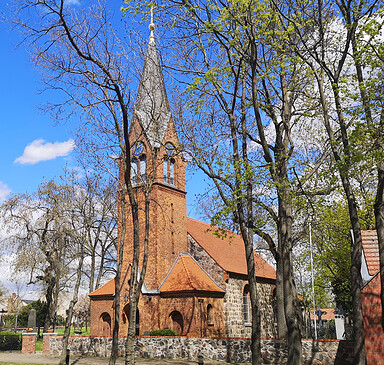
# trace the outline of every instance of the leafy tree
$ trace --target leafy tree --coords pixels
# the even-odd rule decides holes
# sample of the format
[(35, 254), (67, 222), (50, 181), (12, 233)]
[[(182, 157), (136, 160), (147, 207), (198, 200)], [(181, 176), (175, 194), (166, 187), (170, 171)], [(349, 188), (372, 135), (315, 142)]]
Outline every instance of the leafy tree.
[(72, 259), (68, 255), (69, 249), (68, 244), (71, 239), (71, 229), (66, 218), (65, 210), (66, 204), (65, 195), (65, 187), (57, 185), (53, 180), (40, 184), (37, 193), (32, 195), (24, 194), (16, 194), (4, 202), (1, 207), (4, 214), (4, 221), (11, 236), (9, 240), (12, 249), (17, 252), (15, 269), (29, 273), (29, 284), (41, 283), (45, 289), (45, 295), (48, 309), (44, 323), (44, 331), (48, 330), (57, 306), (58, 294), (68, 275), (68, 267)]
[[(306, 15), (302, 18), (287, 15), (285, 11), (285, 3), (274, 3), (279, 12), (286, 29), (295, 29), (295, 36), (290, 39), (296, 46), (296, 52), (306, 62), (314, 77), (316, 94), (320, 103), (319, 116), (322, 120), (329, 140), (329, 144), (346, 200), (353, 234), (351, 249), (351, 282), (353, 310), (354, 334), (354, 364), (365, 364), (364, 329), (360, 290), (362, 283), (360, 268), (362, 252), (361, 225), (359, 218), (358, 207), (354, 183), (356, 161), (350, 132), (355, 128), (357, 118), (350, 113), (355, 103), (347, 91), (354, 85), (352, 75), (356, 72), (358, 83), (357, 87), (362, 88), (359, 74), (362, 70), (359, 66), (360, 61), (355, 51), (357, 36), (365, 20), (381, 6), (379, 2), (373, 1), (338, 1), (326, 3), (311, 2), (300, 4), (298, 11)], [(351, 70), (349, 62), (351, 53), (354, 61), (355, 70)], [(364, 102), (364, 92), (361, 98)]]
[(47, 314), (48, 310), (48, 306), (46, 302), (43, 302), (39, 300), (37, 300), (23, 307), (20, 313), (18, 318), (19, 324), (22, 327), (27, 327), (28, 323), (28, 321), (29, 313), (31, 309), (35, 309), (36, 311), (36, 325), (39, 327), (44, 325), (45, 318)]
[[(289, 339), (289, 364), (296, 364), (301, 358), (301, 315), (294, 282), (291, 252), (295, 242), (293, 230), (293, 207), (292, 198), (300, 188), (296, 176), (301, 174), (305, 166), (316, 166), (316, 160), (321, 158), (321, 152), (309, 153), (303, 148), (295, 148), (295, 136), (301, 132), (307, 107), (298, 101), (308, 91), (307, 74), (302, 62), (296, 57), (287, 39), (289, 31), (283, 30), (276, 12), (268, 4), (256, 1), (227, 2), (192, 2), (166, 1), (163, 8), (166, 19), (171, 19), (171, 30), (175, 35), (170, 43), (177, 49), (177, 69), (181, 70), (183, 81), (190, 75), (188, 88), (180, 98), (177, 115), (185, 150), (189, 153), (193, 162), (209, 176), (221, 200), (217, 207), (219, 211), (212, 220), (215, 224), (230, 220), (237, 226), (245, 244), (252, 308), (252, 364), (261, 362), (260, 345), (260, 318), (254, 269), (253, 254), (254, 235), (258, 235), (266, 241), (276, 261), (277, 269), (278, 312), (279, 335)], [(126, 1), (129, 7), (133, 8), (140, 5)], [(287, 13), (295, 13), (294, 7), (287, 7)], [(311, 172), (301, 177), (304, 181), (310, 177)]]
[[(55, 104), (46, 107), (57, 120), (69, 119), (76, 114), (80, 120), (77, 135), (77, 145), (83, 156), (98, 171), (111, 173), (117, 185), (119, 208), (118, 223), (119, 231), (117, 245), (117, 264), (115, 280), (114, 314), (113, 337), (110, 364), (115, 364), (118, 351), (118, 338), (121, 308), (120, 292), (124, 242), (126, 235), (127, 221), (132, 222), (134, 253), (132, 259), (131, 274), (129, 326), (127, 340), (126, 363), (134, 363), (134, 349), (136, 310), (146, 271), (148, 248), (149, 216), (148, 212), (152, 185), (156, 174), (156, 165), (148, 172), (146, 181), (139, 186), (133, 185), (131, 177), (132, 147), (136, 141), (144, 137), (141, 132), (129, 139), (130, 120), (132, 111), (129, 77), (133, 64), (134, 54), (117, 36), (111, 25), (111, 18), (103, 4), (97, 3), (89, 7), (77, 6), (63, 0), (23, 0), (17, 2), (10, 21), (25, 33), (25, 41), (42, 73), (46, 88), (63, 92), (63, 99)], [(142, 209), (144, 213), (144, 232), (140, 232), (139, 217), (139, 201), (142, 197), (144, 202)], [(151, 148), (147, 155), (148, 161), (156, 161), (157, 148)], [(65, 351), (62, 352), (61, 363), (65, 362)]]

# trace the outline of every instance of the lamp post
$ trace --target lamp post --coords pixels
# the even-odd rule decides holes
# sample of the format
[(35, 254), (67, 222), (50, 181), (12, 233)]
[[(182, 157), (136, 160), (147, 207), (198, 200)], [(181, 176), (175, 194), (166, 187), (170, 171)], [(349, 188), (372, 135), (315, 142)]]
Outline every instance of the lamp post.
[(204, 301), (204, 299), (198, 299), (198, 303), (200, 304), (200, 335), (202, 338), (203, 334), (203, 326), (202, 309), (202, 305)]
[(317, 339), (317, 335), (316, 316), (315, 297), (314, 286), (314, 282), (313, 263), (313, 253), (312, 240), (311, 223), (309, 223), (309, 230), (310, 250), (310, 255), (311, 267), (311, 271), (312, 291), (313, 307), (314, 325), (315, 335), (315, 339)]

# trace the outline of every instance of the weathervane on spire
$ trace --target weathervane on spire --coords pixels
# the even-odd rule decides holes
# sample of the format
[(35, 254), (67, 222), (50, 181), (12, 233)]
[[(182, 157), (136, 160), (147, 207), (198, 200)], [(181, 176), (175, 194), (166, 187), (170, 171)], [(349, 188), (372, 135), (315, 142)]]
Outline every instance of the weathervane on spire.
[(151, 14), (151, 23), (149, 24), (149, 28), (151, 32), (150, 36), (150, 40), (153, 41), (154, 41), (155, 37), (154, 38), (154, 34), (153, 32), (155, 28), (155, 25), (153, 21), (153, 10), (155, 7), (156, 6), (152, 5), (150, 10)]

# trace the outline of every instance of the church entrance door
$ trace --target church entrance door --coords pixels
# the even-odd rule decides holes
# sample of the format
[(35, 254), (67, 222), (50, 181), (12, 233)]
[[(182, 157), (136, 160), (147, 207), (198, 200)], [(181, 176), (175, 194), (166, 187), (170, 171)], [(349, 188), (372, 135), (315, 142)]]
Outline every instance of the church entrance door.
[(170, 315), (170, 316), (172, 323), (172, 329), (176, 332), (181, 335), (183, 332), (183, 318), (180, 312), (176, 311), (173, 311)]

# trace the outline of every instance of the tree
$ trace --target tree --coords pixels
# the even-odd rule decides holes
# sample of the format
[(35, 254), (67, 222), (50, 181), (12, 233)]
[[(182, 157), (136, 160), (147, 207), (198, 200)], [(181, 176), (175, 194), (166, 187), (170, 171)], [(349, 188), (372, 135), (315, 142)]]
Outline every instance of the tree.
[[(285, 11), (284, 4), (273, 2), (279, 11), (285, 29), (295, 28), (295, 37), (291, 37), (291, 42), (295, 45), (297, 54), (306, 62), (313, 75), (321, 111), (319, 115), (322, 120), (329, 139), (329, 143), (346, 199), (353, 233), (351, 260), (351, 276), (354, 329), (354, 364), (365, 364), (365, 352), (363, 320), (360, 289), (362, 284), (360, 268), (362, 251), (361, 228), (353, 182), (354, 172), (354, 156), (351, 141), (351, 131), (354, 125), (354, 117), (350, 118), (349, 110), (354, 103), (348, 96), (348, 89), (347, 82), (353, 84), (350, 77), (351, 73), (348, 62), (350, 54), (354, 52), (354, 45), (358, 28), (366, 17), (376, 8), (377, 2), (354, 1), (337, 1), (336, 4), (312, 2), (303, 5), (300, 9), (301, 14), (305, 14), (303, 18), (290, 16)], [(358, 64), (358, 59), (354, 57)]]
[(83, 168), (81, 177), (73, 176), (73, 173), (67, 171), (66, 174), (76, 190), (76, 196), (74, 200), (74, 208), (79, 221), (81, 221), (83, 246), (85, 251), (84, 254), (87, 259), (84, 264), (84, 273), (88, 280), (89, 293), (100, 287), (102, 277), (109, 273), (113, 273), (116, 262), (117, 220), (117, 190), (116, 181), (110, 178), (100, 176), (100, 174), (90, 172)]
[[(138, 187), (132, 184), (131, 167), (132, 157), (131, 148), (138, 139), (142, 138), (142, 133), (129, 140), (130, 117), (132, 112), (129, 80), (132, 50), (127, 51), (126, 47), (118, 38), (110, 24), (110, 18), (103, 4), (98, 3), (90, 8), (78, 9), (62, 0), (44, 0), (40, 1), (25, 0), (16, 2), (15, 19), (10, 20), (26, 33), (25, 41), (32, 50), (36, 62), (42, 69), (46, 88), (63, 91), (64, 97), (59, 103), (48, 107), (58, 119), (69, 118), (78, 113), (81, 119), (77, 145), (90, 156), (94, 167), (99, 171), (111, 173), (118, 185), (119, 218), (118, 222), (117, 263), (115, 281), (114, 318), (113, 337), (110, 364), (114, 364), (117, 356), (120, 313), (120, 299), (121, 271), (124, 241), (126, 235), (127, 219), (132, 222), (134, 237), (134, 254), (132, 258), (131, 274), (129, 328), (126, 355), (126, 363), (134, 363), (134, 339), (137, 304), (146, 271), (149, 222), (148, 210), (151, 189), (156, 171), (156, 167), (148, 172), (146, 181)], [(145, 226), (143, 235), (140, 231), (138, 198), (144, 196)], [(152, 147), (147, 160), (156, 161), (156, 149)], [(139, 189), (143, 195), (135, 195)], [(120, 177), (116, 168), (120, 167)], [(140, 251), (144, 253), (144, 259), (140, 255)]]
[(21, 194), (14, 195), (3, 203), (1, 207), (4, 214), (4, 220), (10, 234), (10, 244), (12, 249), (17, 252), (15, 268), (21, 271), (28, 272), (30, 277), (29, 284), (41, 283), (45, 289), (45, 295), (48, 309), (44, 323), (44, 332), (48, 330), (56, 309), (58, 294), (68, 274), (68, 269), (71, 259), (67, 253), (71, 232), (65, 217), (65, 193), (63, 188), (51, 180), (40, 185), (35, 195)]
[(90, 303), (89, 298), (88, 296), (83, 295), (81, 296), (80, 296), (74, 308), (74, 316), (76, 319), (76, 323), (83, 328), (84, 324), (86, 328), (88, 328), (89, 320)]
[(28, 318), (30, 310), (32, 309), (36, 310), (36, 325), (39, 327), (43, 325), (44, 325), (45, 318), (48, 310), (47, 304), (48, 303), (38, 300), (29, 304), (22, 308), (21, 312), (20, 312), (18, 320), (21, 327), (27, 327), (28, 323)]
[[(170, 43), (178, 50), (177, 67), (183, 75), (183, 83), (187, 75), (192, 76), (184, 98), (180, 100), (176, 115), (180, 129), (179, 133), (193, 162), (211, 178), (221, 200), (220, 210), (213, 219), (213, 224), (230, 216), (238, 227), (245, 244), (252, 305), (252, 364), (258, 364), (261, 358), (260, 353), (259, 312), (253, 258), (253, 243), (255, 233), (263, 238), (268, 244), (276, 260), (277, 270), (279, 333), (281, 337), (289, 337), (289, 364), (296, 364), (301, 358), (301, 315), (294, 282), (291, 252), (294, 244), (293, 231), (293, 213), (292, 197), (298, 189), (295, 173), (300, 174), (305, 164), (309, 165), (310, 156), (300, 149), (295, 150), (294, 133), (300, 129), (300, 122), (306, 108), (298, 103), (301, 93), (306, 93), (306, 76), (302, 61), (295, 57), (273, 9), (264, 3), (255, 1), (237, 2), (227, 1), (223, 3), (213, 1), (199, 2), (184, 2), (170, 1), (164, 3), (164, 17), (171, 20), (171, 29), (175, 34)], [(315, 160), (322, 155), (316, 154)]]

